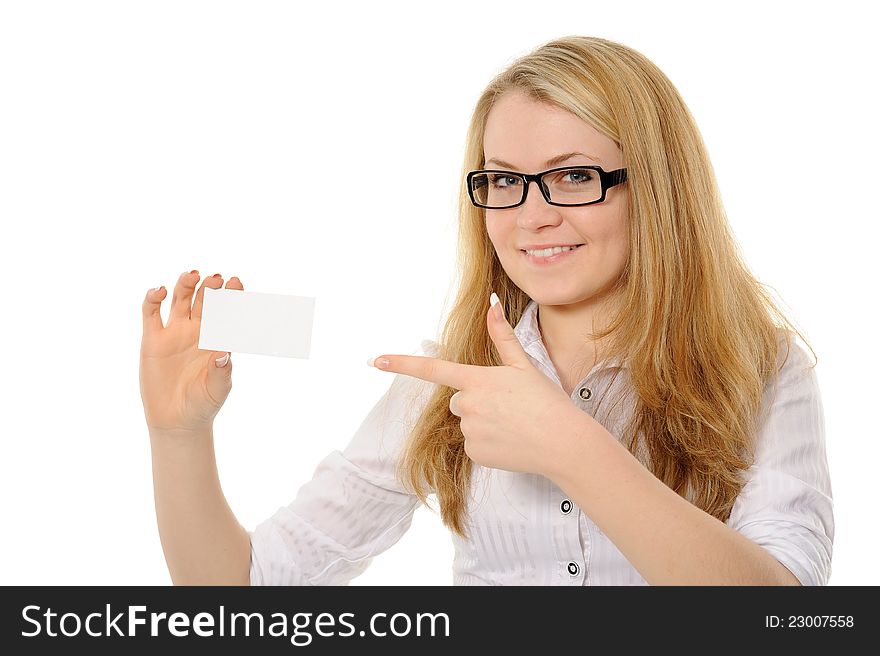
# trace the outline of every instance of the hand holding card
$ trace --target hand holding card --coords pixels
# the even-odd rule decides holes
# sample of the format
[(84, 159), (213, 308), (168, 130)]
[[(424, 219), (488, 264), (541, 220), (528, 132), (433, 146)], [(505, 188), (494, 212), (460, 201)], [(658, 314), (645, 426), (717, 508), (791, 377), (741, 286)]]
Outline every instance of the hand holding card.
[(231, 351), (304, 358), (309, 356), (315, 298), (308, 297), (245, 292), (239, 279), (233, 276), (222, 290), (223, 280), (219, 273), (205, 279), (198, 291), (194, 294), (199, 278), (198, 270), (181, 274), (175, 287), (168, 322), (164, 327), (159, 310), (167, 292), (163, 286), (148, 291), (142, 307), (143, 331), (140, 360), (140, 389), (147, 423), (151, 433), (201, 434), (212, 427), (213, 421), (231, 390)]
[[(212, 428), (213, 420), (230, 392), (232, 363), (228, 352), (203, 351), (197, 348), (205, 289), (217, 290), (224, 284), (220, 274), (205, 278), (198, 292), (194, 294), (199, 279), (198, 270), (182, 273), (175, 286), (167, 325), (163, 325), (160, 309), (167, 292), (164, 286), (149, 290), (142, 305), (143, 333), (140, 354), (140, 389), (147, 424), (151, 434), (170, 433), (177, 435), (203, 435)], [(236, 276), (227, 281), (226, 289), (243, 293), (243, 285)]]

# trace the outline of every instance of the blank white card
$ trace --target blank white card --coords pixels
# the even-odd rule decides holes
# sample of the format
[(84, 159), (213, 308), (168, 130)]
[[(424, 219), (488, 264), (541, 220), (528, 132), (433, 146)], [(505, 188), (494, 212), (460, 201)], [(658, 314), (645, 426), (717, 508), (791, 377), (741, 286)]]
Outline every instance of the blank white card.
[(205, 288), (198, 349), (302, 358), (307, 359), (309, 355), (314, 314), (315, 297), (250, 292), (241, 290)]

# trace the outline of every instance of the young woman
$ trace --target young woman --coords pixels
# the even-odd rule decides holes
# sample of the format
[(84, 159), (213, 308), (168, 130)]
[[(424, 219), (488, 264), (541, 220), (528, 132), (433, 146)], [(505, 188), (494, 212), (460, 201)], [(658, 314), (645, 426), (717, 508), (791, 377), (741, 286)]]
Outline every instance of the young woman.
[[(165, 288), (149, 291), (145, 300), (140, 384), (152, 447), (157, 516), (163, 548), (174, 583), (346, 584), (409, 529), (414, 510), (434, 493), (455, 544), (454, 583), (482, 585), (827, 584), (830, 571), (834, 527), (822, 405), (816, 374), (793, 335), (800, 335), (743, 263), (729, 229), (704, 143), (684, 101), (664, 74), (643, 55), (618, 43), (574, 35), (545, 43), (495, 76), (477, 102), (467, 136), (460, 207), (461, 285), (439, 340), (422, 341), (421, 355), (388, 355), (369, 362), (397, 375), (344, 450), (329, 453), (292, 501), (249, 533), (236, 521), (221, 492), (213, 452), (212, 422), (232, 387), (230, 355), (197, 350), (204, 287), (221, 287), (219, 273), (197, 285), (199, 272), (183, 274), (176, 284), (167, 326), (159, 318)], [(225, 287), (244, 289), (236, 276)]]

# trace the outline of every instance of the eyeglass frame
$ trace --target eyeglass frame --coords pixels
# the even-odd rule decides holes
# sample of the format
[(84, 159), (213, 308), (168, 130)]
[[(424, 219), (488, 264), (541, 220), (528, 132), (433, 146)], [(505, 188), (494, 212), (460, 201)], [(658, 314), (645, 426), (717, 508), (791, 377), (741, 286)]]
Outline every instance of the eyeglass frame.
[[(479, 170), (467, 172), (466, 180), (468, 193), (473, 205), (480, 208), (489, 209), (510, 209), (525, 204), (531, 182), (535, 181), (546, 202), (551, 205), (563, 207), (579, 207), (604, 202), (607, 190), (615, 186), (627, 181), (627, 168), (622, 168), (607, 172), (599, 165), (576, 165), (555, 168), (535, 174), (529, 174), (505, 170)], [(549, 191), (542, 182), (542, 177), (550, 173), (570, 169), (590, 169), (598, 172), (601, 186), (601, 195), (599, 199), (585, 203), (568, 204), (553, 202), (549, 196)], [(520, 202), (516, 204), (502, 207), (489, 207), (475, 202), (472, 180), (477, 174), (498, 173), (515, 175), (525, 180), (523, 196)]]

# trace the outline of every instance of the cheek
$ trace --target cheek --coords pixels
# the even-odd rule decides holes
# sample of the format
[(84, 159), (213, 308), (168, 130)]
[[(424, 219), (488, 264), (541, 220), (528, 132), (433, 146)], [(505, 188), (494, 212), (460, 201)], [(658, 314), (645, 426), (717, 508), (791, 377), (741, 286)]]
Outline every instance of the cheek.
[(618, 275), (625, 269), (631, 254), (631, 242), (628, 227), (626, 224), (615, 232), (609, 251), (612, 259), (612, 265)]
[(490, 217), (486, 222), (486, 231), (491, 243), (497, 252), (504, 252), (504, 247), (508, 240), (507, 230), (503, 226), (502, 222), (493, 221)]
[(497, 243), (501, 232), (503, 230), (501, 222), (496, 220), (491, 213), (488, 213), (485, 220), (486, 231), (494, 243)]
[(628, 257), (630, 245), (629, 219), (625, 208), (616, 208), (614, 212), (608, 215), (606, 220), (602, 222), (603, 227), (602, 236), (609, 251), (624, 257)]
[(625, 260), (629, 258), (630, 252), (630, 239), (629, 230), (625, 224), (620, 230), (618, 230), (615, 236), (616, 242), (616, 246), (615, 250), (619, 253), (621, 259)]

